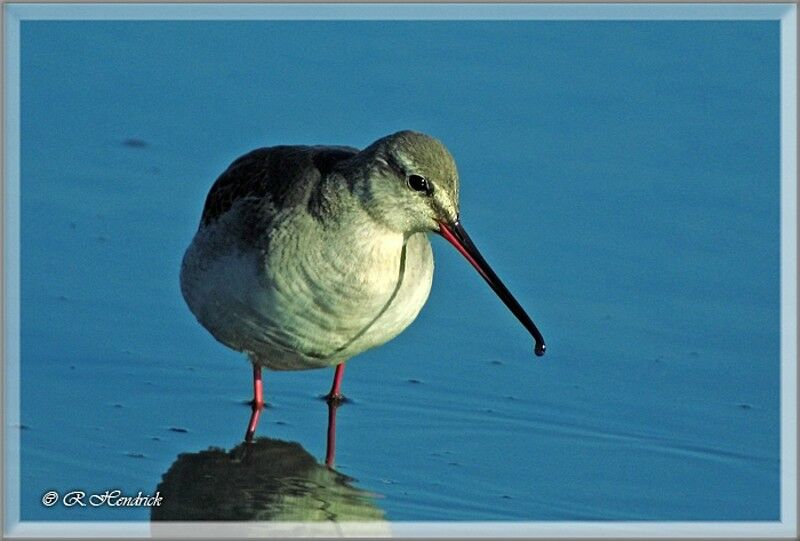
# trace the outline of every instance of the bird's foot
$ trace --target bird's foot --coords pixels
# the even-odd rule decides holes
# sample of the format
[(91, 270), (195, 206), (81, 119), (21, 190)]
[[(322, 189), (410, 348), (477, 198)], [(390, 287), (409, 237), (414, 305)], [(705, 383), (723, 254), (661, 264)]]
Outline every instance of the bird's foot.
[(321, 397), (330, 405), (333, 406), (337, 406), (345, 402), (349, 401), (343, 394), (331, 392)]
[(240, 404), (248, 406), (252, 409), (262, 409), (270, 407), (266, 402), (262, 401), (257, 403), (254, 399), (242, 400)]
[(253, 439), (261, 412), (265, 404), (262, 400), (254, 399), (251, 403), (252, 413), (248, 425), (244, 440), (247, 443), (251, 443)]

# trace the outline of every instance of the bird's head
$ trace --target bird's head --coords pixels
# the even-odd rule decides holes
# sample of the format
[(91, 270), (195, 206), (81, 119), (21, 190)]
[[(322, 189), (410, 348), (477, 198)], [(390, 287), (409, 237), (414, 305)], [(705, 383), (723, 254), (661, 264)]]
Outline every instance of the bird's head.
[(378, 140), (360, 153), (358, 163), (362, 171), (356, 191), (365, 208), (374, 219), (392, 230), (406, 234), (427, 231), (438, 231), (441, 223), (452, 223), (457, 219), (459, 179), (455, 161), (449, 152), (440, 141), (427, 135), (411, 131), (401, 131)]

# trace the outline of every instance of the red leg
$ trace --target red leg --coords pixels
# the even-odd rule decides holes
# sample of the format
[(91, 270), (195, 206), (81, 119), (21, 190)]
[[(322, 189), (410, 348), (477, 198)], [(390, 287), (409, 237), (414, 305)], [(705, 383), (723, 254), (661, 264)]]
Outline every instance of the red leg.
[(327, 443), (325, 465), (330, 468), (333, 468), (335, 457), (336, 435), (336, 412), (339, 406), (335, 402), (331, 401), (328, 406), (329, 407), (328, 414)]
[(263, 395), (263, 388), (261, 372), (261, 367), (255, 364), (253, 366), (253, 379), (254, 397), (252, 405), (252, 411), (244, 441), (248, 442), (252, 441), (258, 422), (261, 410), (264, 406)]
[(341, 383), (343, 378), (344, 370), (344, 363), (341, 363), (336, 366), (334, 378), (332, 386), (327, 398), (328, 401), (338, 403), (344, 398), (340, 391)]

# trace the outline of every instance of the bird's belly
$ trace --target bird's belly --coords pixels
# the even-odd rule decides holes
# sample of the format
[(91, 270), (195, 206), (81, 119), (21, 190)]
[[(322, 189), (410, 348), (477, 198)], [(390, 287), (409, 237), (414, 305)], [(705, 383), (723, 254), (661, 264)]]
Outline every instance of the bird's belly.
[(433, 262), (430, 244), (425, 234), (412, 235), (403, 247), (402, 238), (392, 238), (369, 250), (356, 246), (334, 250), (322, 240), (318, 246), (310, 245), (301, 239), (283, 238), (277, 233), (267, 254), (232, 248), (220, 257), (201, 257), (191, 245), (187, 251), (181, 278), (185, 298), (200, 322), (220, 341), (234, 349), (248, 353), (253, 359), (273, 369), (300, 369), (321, 367), (336, 364), (393, 338), (414, 320), (427, 299), (432, 282)]

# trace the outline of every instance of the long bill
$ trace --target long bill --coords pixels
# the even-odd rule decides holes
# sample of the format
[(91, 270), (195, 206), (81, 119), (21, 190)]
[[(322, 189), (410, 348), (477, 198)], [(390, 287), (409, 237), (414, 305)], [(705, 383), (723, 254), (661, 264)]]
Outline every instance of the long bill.
[(455, 222), (451, 224), (439, 222), (440, 228), (439, 233), (457, 249), (473, 266), (533, 337), (535, 341), (534, 353), (538, 356), (544, 355), (546, 346), (543, 336), (529, 316), (505, 286), (480, 253), (457, 218)]

